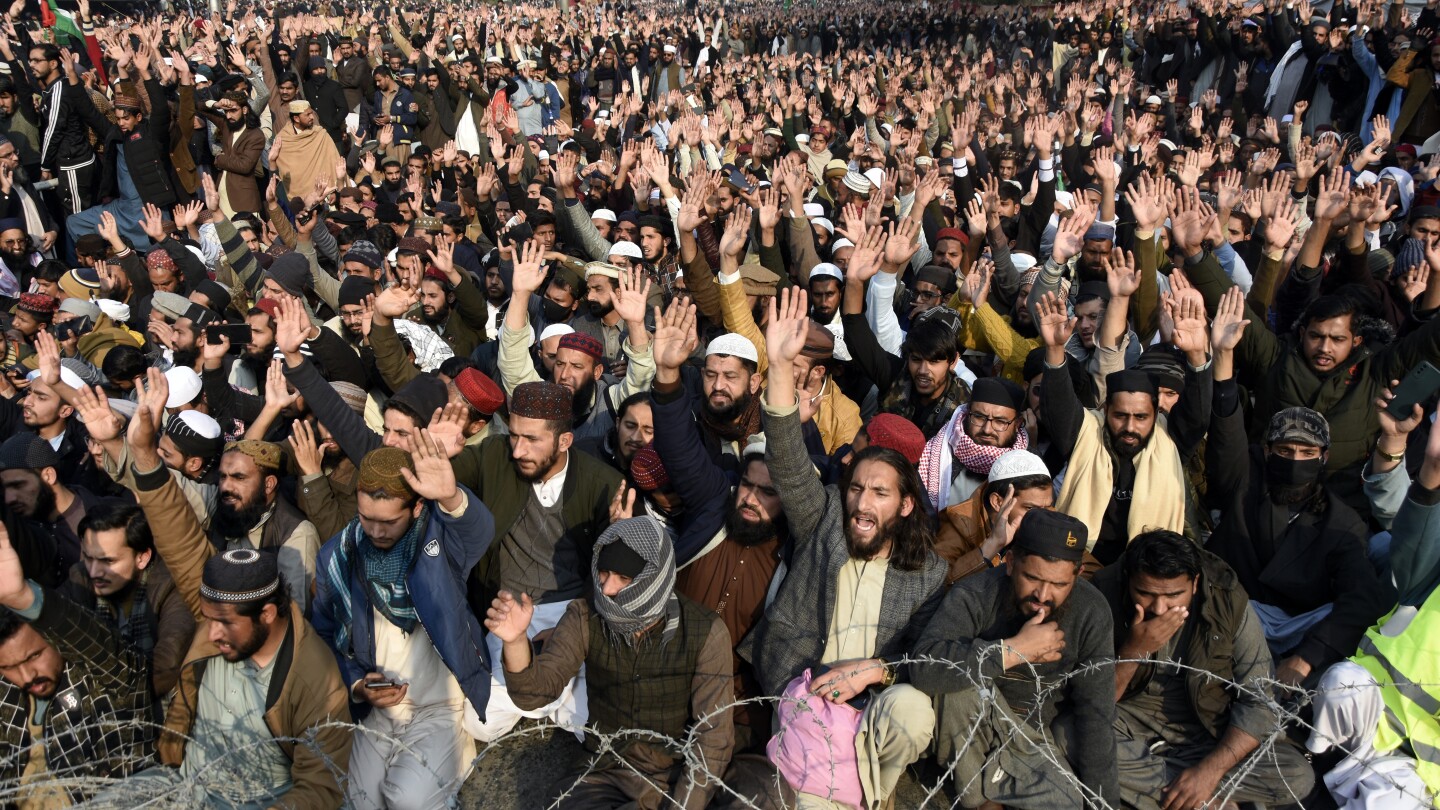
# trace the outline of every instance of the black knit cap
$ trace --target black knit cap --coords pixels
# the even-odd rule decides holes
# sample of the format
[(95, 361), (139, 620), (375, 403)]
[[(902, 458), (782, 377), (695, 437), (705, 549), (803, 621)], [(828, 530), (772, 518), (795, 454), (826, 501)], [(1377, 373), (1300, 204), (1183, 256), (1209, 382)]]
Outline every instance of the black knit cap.
[(205, 562), (202, 573), (201, 596), (209, 601), (232, 603), (246, 603), (268, 598), (280, 588), (278, 561), (276, 555), (272, 551), (240, 548), (213, 555)]
[(1011, 544), (1014, 549), (1055, 559), (1079, 562), (1087, 548), (1088, 529), (1084, 523), (1077, 519), (1061, 512), (1042, 509), (1032, 509), (1022, 518)]
[(429, 373), (421, 373), (403, 386), (388, 401), (387, 406), (399, 406), (419, 420), (421, 426), (428, 425), (435, 411), (445, 406), (448, 400), (448, 388), (439, 378)]
[(375, 281), (364, 276), (356, 275), (349, 275), (341, 282), (337, 297), (337, 306), (351, 306), (363, 304), (366, 298), (375, 292)]
[(0, 469), (19, 469), (36, 470), (57, 466), (60, 462), (59, 456), (48, 441), (33, 433), (26, 432), (14, 435), (0, 445)]

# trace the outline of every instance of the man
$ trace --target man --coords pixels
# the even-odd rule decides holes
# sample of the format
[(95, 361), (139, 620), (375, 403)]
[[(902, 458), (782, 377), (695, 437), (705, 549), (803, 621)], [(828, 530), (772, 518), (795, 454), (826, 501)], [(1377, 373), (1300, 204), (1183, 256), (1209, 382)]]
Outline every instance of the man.
[[(7, 299), (16, 299), (27, 292), (29, 278), (35, 273), (34, 269), (43, 259), (36, 243), (28, 233), (25, 221), (18, 218), (8, 217), (0, 220), (0, 295)], [(27, 284), (22, 290), (22, 279)]]
[(958, 408), (944, 429), (928, 440), (919, 470), (933, 505), (937, 510), (964, 502), (987, 484), (991, 467), (995, 461), (1012, 450), (1025, 450), (1029, 445), (1029, 437), (1020, 417), (1024, 407), (1025, 393), (1018, 385), (1003, 378), (988, 377), (977, 379), (972, 388), (970, 401)]
[(151, 525), (168, 527), (155, 537), (157, 549), (170, 564), (175, 581), (198, 625), (175, 694), (165, 715), (166, 731), (157, 749), (163, 766), (150, 769), (113, 788), (114, 804), (131, 807), (174, 792), (181, 784), (202, 803), (337, 807), (343, 798), (336, 777), (347, 770), (352, 741), (346, 693), (333, 654), (290, 597), (274, 552), (241, 547), (220, 553), (206, 536), (177, 485), (164, 470), (154, 446), (167, 395), (164, 377), (153, 370), (127, 434), (135, 494)]
[[(583, 566), (603, 526), (609, 522), (610, 505), (620, 481), (619, 474), (594, 457), (571, 451), (574, 438), (570, 428), (573, 411), (571, 390), (564, 385), (534, 381), (517, 386), (510, 397), (509, 435), (491, 437), (477, 445), (463, 448), (453, 459), (457, 480), (477, 495), (494, 516), (498, 537), (470, 575), (469, 602), (477, 616), (502, 589), (533, 595), (538, 607), (529, 631), (531, 636), (556, 626), (570, 601), (583, 596), (589, 585)], [(586, 715), (583, 676), (555, 700), (542, 708), (522, 709), (506, 693), (503, 667), (494, 667), (488, 706), (474, 706), (483, 722), (468, 724), (472, 735), (487, 743), (508, 733), (522, 717), (546, 717), (566, 727), (581, 727)], [(492, 635), (489, 641), (490, 661), (500, 660), (500, 640)]]
[(264, 190), (259, 187), (258, 177), (264, 175), (260, 161), (265, 149), (266, 138), (245, 94), (238, 92), (223, 94), (216, 107), (222, 120), (214, 122), (216, 147), (213, 166), (223, 173), (223, 182), (217, 182), (221, 210), (230, 214), (243, 212), (257, 213), (263, 210)]
[[(532, 625), (535, 605), (528, 595), (501, 592), (487, 612), (486, 628), (503, 642), (503, 666), (518, 705), (534, 708), (553, 700), (583, 668), (594, 685), (593, 724), (601, 735), (628, 730), (648, 730), (671, 740), (693, 742), (694, 750), (683, 754), (662, 740), (640, 740), (624, 745), (619, 758), (587, 771), (560, 799), (557, 807), (578, 810), (658, 807), (671, 802), (688, 810), (703, 810), (708, 804), (730, 762), (734, 743), (731, 716), (731, 639), (719, 617), (675, 591), (675, 558), (662, 526), (650, 515), (625, 519), (610, 526), (596, 542), (590, 566), (591, 596), (572, 601), (537, 657), (526, 629)], [(597, 735), (587, 735), (587, 747), (597, 751)]]
[(850, 266), (841, 311), (846, 345), (856, 367), (877, 386), (881, 412), (897, 414), (915, 423), (929, 440), (942, 430), (957, 409), (969, 396), (968, 386), (951, 372), (958, 359), (955, 326), (942, 317), (928, 317), (913, 325), (906, 335), (898, 357), (882, 348), (865, 314), (865, 282), (878, 271), (879, 263), (864, 267)]
[[(1175, 532), (1155, 531), (1141, 534), (1130, 543), (1121, 562), (1103, 569), (1093, 583), (1111, 607), (1116, 651), (1115, 680), (1117, 751), (1120, 797), (1127, 805), (1148, 810), (1247, 801), (1279, 806), (1310, 794), (1315, 771), (1285, 734), (1271, 704), (1271, 660), (1262, 629), (1234, 573), (1224, 562)], [(1264, 752), (1255, 753), (1263, 741), (1271, 744)]]
[[(44, 254), (53, 249), (59, 236), (59, 230), (38, 190), (34, 186), (35, 175), (22, 165), (22, 157), (17, 148), (25, 141), (21, 137), (13, 140), (0, 133), (0, 210), (24, 223), (25, 227), (22, 233), (31, 232), (40, 234), (37, 252)], [(0, 110), (3, 110), (4, 95), (0, 92)], [(81, 258), (82, 266), (91, 266)]]
[(357, 516), (324, 545), (319, 558), (314, 618), (317, 632), (334, 650), (350, 690), (353, 714), (362, 721), (350, 762), (349, 803), (359, 808), (440, 807), (454, 796), (471, 757), (469, 739), (461, 729), (465, 703), (484, 706), (490, 689), (489, 661), (475, 653), (484, 633), (479, 620), (463, 606), (470, 569), (490, 545), (495, 528), (489, 512), (473, 495), (456, 484), (452, 465), (427, 431), (412, 443), (412, 452), (382, 446), (367, 455), (360, 466), (357, 482)]
[(313, 189), (317, 179), (323, 179), (328, 183), (333, 181), (335, 163), (340, 157), (334, 141), (326, 130), (319, 126), (317, 115), (309, 101), (298, 99), (287, 105), (289, 125), (277, 132), (270, 150), (270, 165), (279, 178), (292, 193), (307, 193)]
[[(149, 59), (142, 60), (137, 52), (135, 63), (136, 73), (146, 95), (148, 107), (142, 106), (138, 92), (117, 92), (114, 106), (115, 124), (101, 129), (106, 149), (103, 174), (97, 192), (101, 197), (116, 200), (129, 196), (121, 181), (121, 172), (126, 173), (140, 204), (152, 204), (167, 213), (182, 197), (183, 191), (171, 157), (170, 138), (173, 116), (160, 82), (149, 72)], [(191, 80), (188, 71), (182, 76), (182, 84), (189, 85)], [(72, 221), (72, 230), (81, 222)], [(123, 170), (117, 161), (124, 161)], [(188, 93), (194, 88), (186, 87)]]
[[(1104, 566), (1117, 560), (1130, 539), (1144, 530), (1160, 528), (1183, 532), (1185, 526), (1186, 488), (1179, 450), (1166, 430), (1156, 430), (1158, 391), (1154, 378), (1145, 372), (1126, 370), (1107, 375), (1104, 408), (1096, 412), (1082, 408), (1070, 378), (1064, 346), (1073, 332), (1076, 320), (1066, 314), (1066, 304), (1052, 293), (1047, 293), (1039, 305), (1040, 330), (1046, 349), (1040, 414), (1055, 450), (1068, 460), (1067, 472), (1056, 503), (1057, 510), (1077, 517), (1088, 527), (1092, 544), (1085, 549)], [(1187, 371), (1187, 396), (1201, 397), (1210, 371), (1204, 367), (1207, 342), (1204, 318), (1192, 300), (1185, 318), (1177, 319), (1176, 343), (1184, 342), (1191, 367)]]
[(1206, 446), (1207, 498), (1220, 517), (1208, 548), (1231, 566), (1248, 595), (1276, 661), (1276, 678), (1284, 683), (1312, 688), (1326, 668), (1353, 653), (1365, 632), (1394, 602), (1395, 592), (1377, 576), (1365, 553), (1370, 532), (1363, 520), (1320, 481), (1331, 445), (1330, 427), (1319, 413), (1304, 407), (1281, 410), (1269, 422), (1262, 447), (1252, 447), (1245, 433), (1234, 356), (1243, 318), (1238, 292), (1227, 295), (1216, 315), (1214, 414)]
[(71, 568), (63, 593), (78, 604), (91, 608), (106, 626), (118, 631), (120, 640), (140, 653), (149, 667), (152, 696), (159, 700), (168, 694), (178, 681), (182, 660), (194, 635), (195, 622), (164, 561), (157, 555), (148, 521), (137, 506), (109, 500), (90, 508), (81, 524), (81, 562)]
[(82, 486), (69, 486), (60, 479), (57, 469), (61, 458), (46, 440), (33, 433), (18, 433), (0, 444), (0, 485), (3, 489), (5, 507), (14, 514), (30, 522), (32, 530), (52, 542), (59, 562), (66, 571), (81, 560), (79, 528), (89, 506), (95, 502), (96, 497)]
[[(440, 269), (431, 269), (421, 280), (419, 294), (421, 322), (440, 335), (456, 356), (469, 357), (478, 345), (487, 339), (482, 330), (486, 313), (481, 305), (483, 300), (474, 284), (457, 272), (453, 274), (460, 279), (458, 285)], [(478, 330), (473, 324), (480, 324)]]
[(304, 88), (304, 96), (312, 105), (320, 125), (328, 132), (338, 149), (346, 140), (345, 119), (350, 110), (345, 93), (340, 84), (328, 76), (326, 63), (323, 57), (310, 57)]
[[(749, 443), (741, 460), (739, 483), (733, 490), (723, 468), (708, 453), (693, 413), (692, 397), (684, 388), (678, 366), (697, 344), (694, 307), (673, 304), (658, 324), (655, 337), (657, 372), (649, 403), (655, 422), (654, 448), (666, 468), (685, 472), (673, 477), (673, 487), (684, 506), (676, 533), (682, 537), (698, 537), (699, 544), (676, 542), (677, 563), (682, 566), (676, 581), (676, 590), (717, 614), (728, 629), (732, 645), (738, 645), (760, 621), (788, 532), (779, 497), (765, 461), (763, 440)], [(764, 696), (752, 666), (737, 655), (733, 657), (735, 697), (745, 704), (735, 706), (736, 752), (747, 752), (770, 737), (771, 711), (765, 703), (748, 699)]]
[(1416, 756), (1440, 744), (1440, 732), (1432, 707), (1436, 697), (1435, 657), (1430, 642), (1435, 633), (1437, 567), (1436, 504), (1440, 504), (1440, 431), (1430, 431), (1422, 464), (1391, 526), (1394, 539), (1389, 552), (1399, 602), (1364, 633), (1357, 654), (1329, 668), (1319, 680), (1313, 727), (1306, 746), (1318, 756), (1337, 747), (1344, 757), (1325, 778), (1325, 785), (1342, 807), (1371, 806), (1397, 810), (1419, 810), (1433, 806), (1433, 796), (1440, 795), (1440, 771), (1429, 756)]
[[(84, 384), (76, 373), (60, 366), (58, 352), (54, 354), (54, 375), (38, 370), (28, 373), (29, 386), (19, 404), (19, 415), (24, 427), (49, 443), (58, 456), (57, 477), (68, 485), (84, 487), (92, 492), (104, 492), (106, 487), (87, 448), (85, 426), (74, 418), (74, 410), (61, 396), (61, 386), (79, 387)], [(15, 404), (6, 399), (0, 405), (0, 412), (14, 413)], [(41, 345), (53, 345), (53, 341), (47, 333)]]
[(915, 646), (915, 656), (948, 663), (911, 663), (910, 674), (915, 687), (936, 699), (938, 758), (955, 774), (955, 789), (964, 808), (988, 807), (987, 802), (1023, 810), (1078, 808), (1099, 800), (1113, 804), (1119, 799), (1112, 725), (1115, 714), (1112, 627), (1108, 606), (1093, 586), (1079, 578), (1088, 529), (1081, 521), (1057, 511), (1029, 510), (1016, 529), (1003, 567), (963, 579), (949, 591)]
[(408, 157), (411, 144), (416, 136), (418, 107), (410, 91), (399, 84), (390, 68), (383, 65), (374, 69), (372, 75), (375, 91), (371, 101), (372, 117), (370, 129), (374, 131), (387, 126), (391, 128), (391, 144), (383, 150), (384, 157), (402, 161)]
[[(644, 324), (646, 300), (650, 286), (642, 271), (627, 271), (612, 296), (613, 306), (625, 322), (628, 334), (623, 346), (627, 362), (624, 381), (617, 386), (604, 382), (603, 346), (597, 338), (578, 332), (561, 337), (553, 371), (553, 380), (571, 391), (575, 409), (572, 428), (578, 440), (603, 438), (613, 428), (615, 407), (631, 395), (648, 389), (654, 372), (649, 333)], [(545, 278), (541, 249), (537, 241), (524, 244), (521, 261), (515, 264), (512, 276), (512, 300), (507, 310), (500, 340), (499, 362), (502, 386), (512, 393), (520, 385), (540, 379), (527, 352), (535, 336), (529, 320), (528, 302)]]
[(90, 130), (104, 134), (110, 126), (96, 111), (84, 87), (65, 80), (59, 49), (54, 44), (40, 43), (29, 49), (28, 62), (39, 92), (39, 119), (42, 127), (41, 180), (56, 179), (65, 214), (76, 214), (92, 204), (99, 173), (95, 150), (89, 140)]
[(12, 791), (8, 800), (18, 807), (65, 807), (91, 798), (90, 780), (123, 777), (149, 764), (154, 737), (151, 694), (142, 654), (122, 643), (114, 630), (98, 623), (84, 609), (26, 577), (8, 532), (0, 527), (0, 664), (0, 737), (8, 754), (0, 764), (0, 774)]
[(315, 527), (278, 489), (282, 455), (278, 445), (258, 440), (247, 439), (229, 444), (220, 459), (217, 503), (211, 518), (209, 536), (217, 548), (224, 550), (243, 548), (261, 549), (275, 552), (292, 599), (303, 608), (309, 604), (320, 540)]
[(11, 319), (11, 328), (5, 337), (9, 340), (24, 344), (33, 344), (38, 333), (50, 326), (58, 307), (58, 302), (54, 297), (41, 293), (24, 292), (20, 294)]
[(929, 743), (935, 719), (929, 699), (908, 684), (895, 684), (899, 668), (890, 662), (908, 654), (940, 598), (946, 567), (930, 548), (934, 538), (923, 503), (923, 488), (913, 467), (893, 450), (871, 446), (857, 455), (840, 488), (822, 486), (803, 447), (793, 366), (808, 333), (806, 293), (786, 290), (770, 308), (766, 340), (769, 362), (765, 412), (766, 464), (788, 521), (791, 543), (788, 574), (760, 622), (739, 646), (738, 653), (753, 665), (764, 694), (777, 696), (808, 668), (816, 673), (810, 691), (819, 698), (839, 704), (868, 693), (856, 753), (868, 809), (880, 807), (889, 799), (903, 770), (918, 759)]
[(1004, 549), (1026, 513), (1033, 509), (1051, 509), (1054, 501), (1053, 483), (1050, 472), (1040, 457), (1028, 451), (1016, 449), (1004, 453), (991, 465), (986, 484), (965, 501), (947, 507), (940, 512), (935, 550), (950, 566), (947, 581), (952, 582), (1000, 566)]

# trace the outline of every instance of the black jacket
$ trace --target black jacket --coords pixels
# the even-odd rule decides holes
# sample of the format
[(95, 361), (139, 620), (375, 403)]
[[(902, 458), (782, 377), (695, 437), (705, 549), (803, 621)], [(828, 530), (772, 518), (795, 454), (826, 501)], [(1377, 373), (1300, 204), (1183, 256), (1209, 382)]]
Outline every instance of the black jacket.
[(1251, 599), (1296, 615), (1333, 603), (1332, 612), (1308, 630), (1300, 644), (1285, 654), (1303, 657), (1315, 673), (1354, 653), (1362, 634), (1397, 602), (1392, 584), (1379, 578), (1367, 557), (1368, 528), (1356, 512), (1326, 489), (1321, 489), (1277, 530), (1265, 477), (1263, 454), (1259, 447), (1250, 448), (1244, 429), (1238, 387), (1233, 379), (1216, 383), (1211, 429), (1207, 442), (1208, 497), (1211, 507), (1220, 511), (1220, 520), (1207, 548), (1228, 563)]
[[(143, 203), (155, 205), (163, 211), (168, 211), (181, 200), (181, 186), (174, 169), (170, 134), (172, 115), (168, 102), (157, 80), (152, 78), (143, 83), (150, 102), (150, 114), (143, 117), (135, 129), (126, 134), (113, 124), (103, 129), (105, 146), (104, 165), (99, 194), (101, 198), (115, 199), (120, 198), (118, 160), (122, 148), (130, 177)], [(85, 104), (94, 109), (87, 94)]]
[(102, 133), (112, 126), (97, 110), (83, 86), (73, 85), (62, 78), (40, 92), (41, 162), (42, 168), (56, 174), (60, 171), (89, 165), (95, 159), (95, 151), (88, 140), (89, 128)]

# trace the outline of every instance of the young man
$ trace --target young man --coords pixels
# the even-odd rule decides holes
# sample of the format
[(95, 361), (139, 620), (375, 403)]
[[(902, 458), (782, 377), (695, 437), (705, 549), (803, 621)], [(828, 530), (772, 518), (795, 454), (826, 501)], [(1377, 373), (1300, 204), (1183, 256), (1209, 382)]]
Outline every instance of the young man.
[[(1119, 798), (1113, 737), (1114, 693), (1112, 626), (1108, 607), (1093, 586), (1078, 578), (1088, 533), (1084, 524), (1070, 516), (1046, 510), (1030, 510), (1019, 523), (1004, 566), (960, 581), (951, 589), (915, 647), (915, 655), (958, 664), (911, 664), (910, 673), (916, 688), (936, 699), (938, 758), (954, 767), (956, 789), (966, 807), (982, 807), (987, 801), (1022, 810), (1081, 807), (1096, 798), (1113, 804)], [(1076, 778), (1086, 790), (1076, 791)]]
[(454, 607), (463, 604), (470, 570), (490, 544), (495, 526), (489, 512), (471, 493), (456, 485), (452, 465), (427, 431), (422, 431), (409, 452), (387, 446), (371, 451), (360, 464), (357, 482), (357, 516), (323, 547), (317, 566), (316, 630), (334, 650), (350, 690), (352, 707), (364, 730), (356, 736), (347, 791), (348, 802), (359, 808), (434, 807), (444, 805), (457, 791), (470, 757), (470, 740), (461, 727), (465, 702), (483, 706), (489, 697), (489, 661), (475, 653), (483, 647), (484, 630), (472, 612)]
[[(1175, 532), (1155, 531), (1138, 535), (1127, 548), (1122, 561), (1099, 572), (1093, 582), (1111, 607), (1116, 649), (1115, 679), (1117, 754), (1121, 798), (1128, 806), (1158, 810), (1163, 806), (1188, 807), (1226, 802), (1258, 802), (1276, 806), (1310, 794), (1315, 774), (1299, 749), (1283, 733), (1277, 714), (1270, 708), (1271, 688), (1266, 684), (1273, 666), (1262, 628), (1233, 572), (1224, 562)], [(1250, 756), (1264, 742), (1271, 742), (1264, 752)]]
[(1024, 515), (1032, 509), (1051, 509), (1054, 501), (1053, 481), (1049, 471), (1040, 457), (1025, 450), (1010, 450), (1002, 455), (991, 465), (986, 484), (965, 501), (945, 508), (940, 514), (935, 546), (936, 553), (946, 560), (950, 567), (947, 579), (950, 583), (1000, 565), (1005, 547)]
[[(557, 805), (568, 810), (619, 810), (626, 807), (656, 807), (672, 802), (687, 810), (703, 810), (708, 804), (730, 762), (733, 744), (730, 636), (718, 615), (675, 592), (675, 558), (663, 527), (651, 516), (640, 516), (615, 522), (596, 542), (591, 562), (592, 596), (571, 602), (537, 657), (526, 629), (532, 623), (535, 605), (527, 594), (500, 593), (487, 611), (486, 628), (503, 642), (503, 663), (512, 697), (523, 708), (538, 708), (556, 699), (585, 666), (591, 686), (592, 723), (601, 734), (644, 729), (674, 740), (694, 740), (697, 750), (684, 756), (661, 741), (637, 741), (623, 746), (622, 759), (587, 771)], [(586, 738), (591, 750), (598, 750), (594, 734)]]
[(122, 777), (149, 764), (154, 737), (151, 709), (152, 699), (143, 655), (121, 642), (117, 632), (97, 622), (84, 609), (26, 577), (8, 532), (0, 525), (0, 718), (0, 743), (8, 753), (0, 764), (0, 776), (14, 791), (7, 800), (21, 807), (65, 807), (91, 797), (84, 784), (92, 779)]
[[(338, 807), (343, 797), (336, 777), (347, 769), (352, 741), (346, 689), (339, 676), (334, 655), (290, 598), (274, 552), (243, 547), (219, 553), (201, 528), (183, 494), (163, 466), (154, 445), (168, 392), (164, 375), (151, 368), (147, 389), (125, 436), (132, 460), (135, 495), (151, 524), (170, 527), (154, 539), (198, 625), (165, 719), (166, 728), (157, 749), (163, 766), (150, 769), (113, 788), (113, 801), (129, 807), (172, 792), (182, 783), (211, 803)], [(118, 435), (122, 425), (89, 389), (80, 391), (80, 411), (106, 438)]]
[(855, 746), (867, 802), (877, 808), (890, 797), (903, 770), (920, 757), (930, 740), (935, 718), (929, 699), (908, 684), (897, 684), (898, 668), (892, 661), (909, 653), (939, 601), (946, 567), (931, 549), (933, 535), (924, 506), (922, 486), (913, 466), (893, 450), (871, 446), (857, 455), (840, 488), (823, 487), (803, 446), (793, 367), (808, 335), (807, 296), (803, 291), (785, 290), (770, 311), (766, 340), (769, 362), (765, 415), (766, 437), (765, 461), (789, 524), (792, 546), (788, 573), (764, 617), (737, 649), (754, 667), (764, 694), (778, 695), (808, 668), (818, 672), (811, 685), (812, 694), (835, 703), (847, 702), (866, 692), (871, 696), (860, 720), (863, 742)]

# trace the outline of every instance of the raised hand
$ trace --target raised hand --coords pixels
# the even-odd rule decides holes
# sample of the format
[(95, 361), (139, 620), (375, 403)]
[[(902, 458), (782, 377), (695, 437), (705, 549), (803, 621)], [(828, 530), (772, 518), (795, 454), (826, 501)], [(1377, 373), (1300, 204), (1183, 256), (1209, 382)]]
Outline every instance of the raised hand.
[(1077, 204), (1068, 217), (1061, 219), (1053, 242), (1052, 257), (1057, 264), (1064, 264), (1080, 253), (1084, 242), (1084, 234), (1094, 223), (1094, 210), (1084, 204)]
[(411, 437), (410, 451), (415, 470), (401, 467), (401, 473), (410, 487), (419, 497), (436, 502), (447, 511), (453, 511), (460, 506), (461, 499), (452, 464), (448, 455), (428, 429), (423, 429)]
[(1069, 315), (1067, 302), (1052, 292), (1046, 292), (1036, 304), (1039, 332), (1045, 344), (1050, 347), (1064, 347), (1072, 335), (1077, 321)]
[(512, 276), (512, 291), (517, 294), (531, 294), (540, 289), (547, 275), (543, 262), (544, 248), (540, 242), (531, 239), (522, 245), (518, 259), (514, 264)]
[(722, 255), (737, 258), (743, 255), (749, 240), (750, 225), (752, 217), (752, 210), (749, 206), (742, 204), (737, 204), (727, 220), (726, 227), (719, 246)]
[(675, 298), (663, 313), (656, 306), (655, 315), (656, 328), (653, 338), (653, 355), (657, 370), (657, 376), (666, 371), (674, 372), (681, 368), (698, 346), (695, 305), (683, 303), (681, 298)]
[(884, 263), (896, 271), (908, 263), (918, 250), (917, 239), (921, 226), (918, 221), (907, 218), (890, 225), (883, 255)]
[(125, 428), (124, 420), (109, 407), (107, 394), (101, 386), (95, 386), (93, 390), (88, 386), (77, 389), (73, 405), (76, 416), (85, 426), (91, 439), (102, 444), (117, 440)]
[(1245, 318), (1244, 295), (1238, 287), (1230, 287), (1222, 297), (1217, 307), (1215, 316), (1210, 326), (1211, 344), (1216, 354), (1233, 352), (1238, 345), (1250, 321)]
[(291, 433), (287, 440), (297, 467), (302, 475), (311, 475), (323, 473), (323, 455), (316, 437), (316, 432), (311, 427), (308, 421), (301, 419), (293, 422), (291, 426)]
[(302, 304), (283, 296), (277, 302), (278, 306), (275, 330), (275, 341), (277, 347), (287, 358), (297, 356), (310, 331), (311, 325)]
[(1203, 300), (1188, 296), (1165, 296), (1164, 300), (1165, 308), (1173, 323), (1173, 333), (1172, 342), (1176, 347), (1188, 355), (1200, 357), (1203, 364), (1203, 357), (1208, 349), (1208, 335)]
[[(648, 273), (642, 268), (637, 267), (621, 272), (617, 287), (612, 294), (613, 308), (625, 323), (643, 325), (647, 300), (651, 287), (651, 283)], [(642, 327), (637, 335), (636, 329), (631, 330), (632, 341), (646, 331)]]
[[(778, 366), (790, 367), (803, 348), (809, 330), (808, 297), (804, 290), (794, 287), (782, 289), (778, 297), (768, 302), (769, 314), (765, 335), (767, 352), (772, 369)], [(790, 379), (788, 371), (784, 378)]]
[(1109, 256), (1102, 259), (1102, 265), (1106, 273), (1108, 285), (1112, 299), (1121, 298), (1130, 298), (1138, 292), (1142, 279), (1143, 271), (1137, 267), (1133, 253), (1116, 248)]

